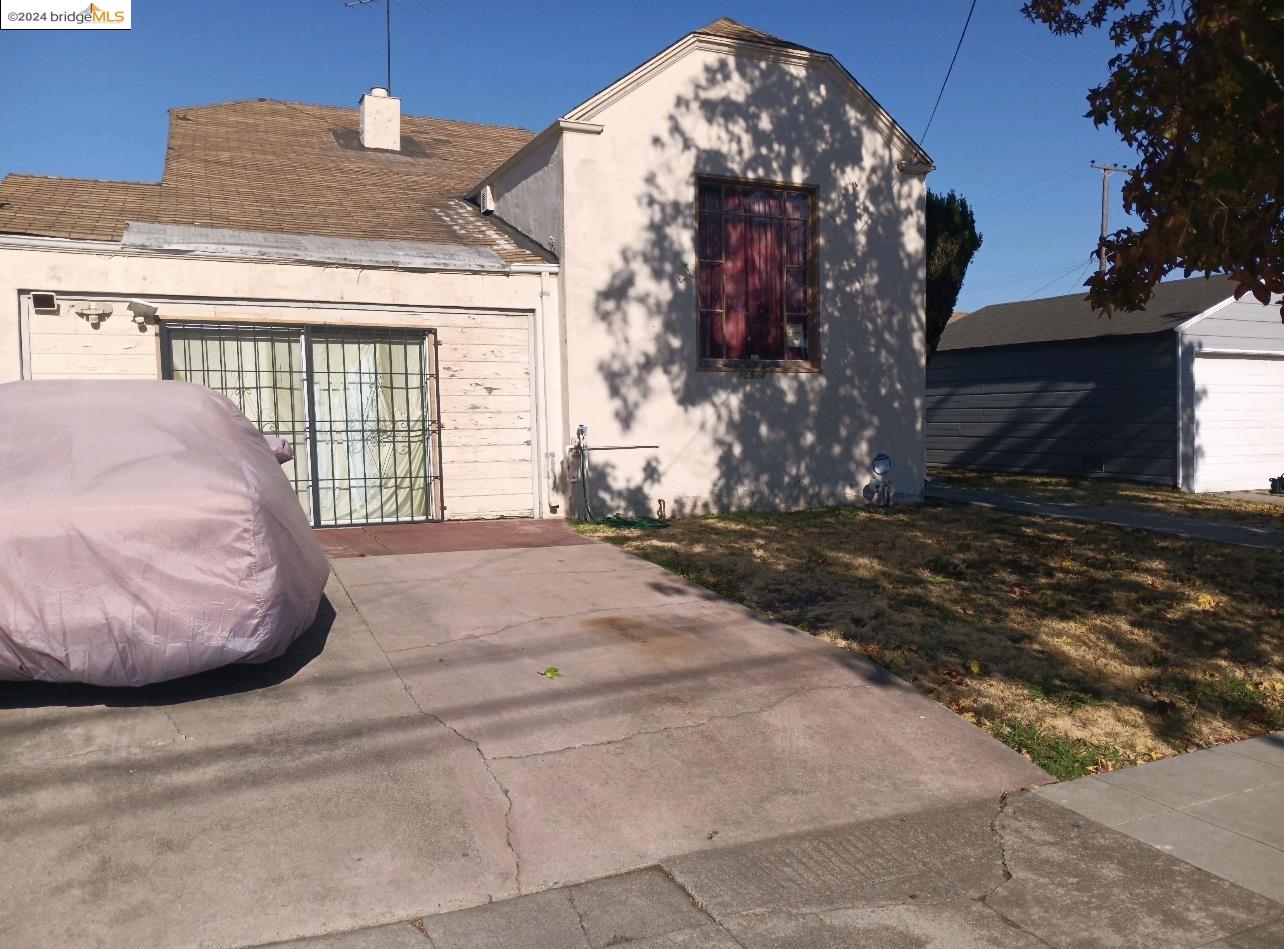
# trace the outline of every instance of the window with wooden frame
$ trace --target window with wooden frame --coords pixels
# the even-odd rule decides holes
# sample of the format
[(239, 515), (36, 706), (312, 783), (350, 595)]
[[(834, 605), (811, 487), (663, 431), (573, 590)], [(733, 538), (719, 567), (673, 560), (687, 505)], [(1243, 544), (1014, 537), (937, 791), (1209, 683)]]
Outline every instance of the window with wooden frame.
[(699, 362), (703, 368), (809, 370), (820, 367), (816, 342), (816, 217), (814, 188), (702, 177), (697, 180), (698, 222), (697, 226), (699, 326)]

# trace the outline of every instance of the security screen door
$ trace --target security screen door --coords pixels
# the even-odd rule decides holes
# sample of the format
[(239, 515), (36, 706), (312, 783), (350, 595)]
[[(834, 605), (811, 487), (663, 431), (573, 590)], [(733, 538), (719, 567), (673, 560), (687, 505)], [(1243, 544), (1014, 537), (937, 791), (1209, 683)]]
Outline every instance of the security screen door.
[(434, 331), (336, 326), (294, 327), (253, 324), (166, 324), (163, 328), (166, 377), (199, 383), (227, 395), (264, 434), (277, 434), (293, 443), (297, 457), (283, 467), (315, 526), (425, 521), (439, 516), (438, 429), (432, 410), (436, 385)]

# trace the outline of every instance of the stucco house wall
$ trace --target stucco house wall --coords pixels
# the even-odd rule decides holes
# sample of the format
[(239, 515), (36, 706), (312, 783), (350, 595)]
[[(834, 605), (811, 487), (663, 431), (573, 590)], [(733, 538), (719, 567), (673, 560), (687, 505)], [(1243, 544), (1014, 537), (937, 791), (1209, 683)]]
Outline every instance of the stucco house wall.
[[(741, 508), (775, 509), (857, 501), (876, 453), (892, 456), (894, 485), (902, 499), (920, 495), (924, 471), (924, 219), (926, 155), (833, 58), (723, 19), (690, 34), (560, 118), (541, 134), (406, 116), (412, 145), (458, 151), (458, 161), (418, 165), (416, 155), (396, 157), (347, 155), (340, 133), (355, 135), (353, 110), (323, 109), (338, 146), (290, 108), (261, 100), (202, 107), (196, 119), (170, 129), (197, 170), (182, 185), (67, 182), (52, 188), (30, 178), (10, 182), (20, 200), (0, 241), (0, 275), (16, 292), (0, 293), (0, 379), (66, 375), (145, 375), (161, 371), (156, 329), (136, 330), (122, 309), (130, 296), (161, 301), (160, 319), (432, 326), (440, 331), (446, 516), (585, 514), (568, 474), (577, 457), (568, 447), (578, 424), (589, 428), (593, 511), (690, 513)], [(815, 288), (809, 363), (701, 366), (698, 352), (696, 190), (702, 175), (806, 188), (815, 193)], [(497, 248), (505, 272), (448, 264), (432, 271), (225, 256), (206, 250), (182, 257), (99, 236), (94, 214), (68, 232), (49, 193), (90, 209), (101, 191), (144, 222), (229, 227), (290, 234), (324, 223), (328, 237), (440, 242)], [(23, 308), (31, 290), (121, 303), (118, 315), (98, 330), (73, 317), (55, 323)], [(305, 160), (311, 178), (328, 185), (298, 192), (283, 219), (257, 190), (256, 162), (273, 166), (281, 187), (294, 183), (292, 162)], [(234, 174), (206, 160), (228, 133), (261, 130), (240, 140), (249, 163)], [(493, 188), (499, 221), (489, 221), (459, 199), (478, 199), (483, 185)], [(316, 206), (355, 189), (362, 200), (316, 218)], [(207, 222), (198, 209), (235, 197), (226, 220)], [(277, 141), (308, 147), (280, 163)], [(483, 180), (459, 177), (475, 161)], [(183, 189), (207, 185), (200, 202)]]
[[(160, 336), (156, 322), (140, 328), (124, 307), (134, 297), (159, 304), (159, 320), (436, 328), (439, 340), (443, 478), (447, 518), (543, 514), (562, 509), (562, 499), (548, 472), (543, 446), (562, 442), (560, 371), (545, 372), (545, 365), (557, 366), (561, 355), (540, 350), (539, 340), (559, 338), (556, 274), (435, 273), (122, 253), (118, 250), (73, 251), (65, 244), (45, 250), (0, 245), (0, 275), (17, 291), (0, 295), (0, 382), (24, 378), (158, 378), (161, 372)], [(96, 328), (73, 313), (77, 302), (111, 302), (114, 313)], [(30, 291), (55, 291), (62, 302), (58, 315), (35, 314), (29, 306)]]
[[(805, 57), (769, 55), (724, 43), (727, 49), (696, 47), (603, 104), (567, 114), (589, 125), (564, 131), (559, 158), (565, 178), (564, 245), (561, 249), (569, 430), (586, 423), (590, 445), (655, 445), (659, 447), (594, 453), (591, 481), (597, 514), (617, 509), (654, 511), (660, 499), (674, 513), (734, 508), (781, 508), (855, 500), (868, 477), (869, 460), (880, 451), (892, 455), (896, 488), (903, 497), (920, 494), (924, 468), (924, 179), (897, 170), (906, 146), (888, 133), (884, 115), (837, 70), (820, 68)], [(819, 223), (819, 372), (711, 371), (698, 368), (695, 199), (698, 174), (811, 186), (817, 191)], [(505, 195), (530, 167), (513, 166), (498, 175)]]

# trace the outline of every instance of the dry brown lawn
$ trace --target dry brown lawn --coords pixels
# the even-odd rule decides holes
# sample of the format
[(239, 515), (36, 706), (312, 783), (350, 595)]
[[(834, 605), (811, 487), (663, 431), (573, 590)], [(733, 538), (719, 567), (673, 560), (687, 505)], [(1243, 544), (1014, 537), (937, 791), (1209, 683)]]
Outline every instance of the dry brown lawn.
[(928, 471), (933, 480), (956, 487), (1000, 492), (1014, 496), (1070, 502), (1120, 506), (1167, 514), (1284, 531), (1284, 506), (1254, 502), (1222, 494), (1190, 494), (1168, 487), (1092, 478), (1081, 478), (980, 471), (932, 466)]
[(676, 521), (666, 530), (647, 531), (588, 524), (578, 528), (729, 597), (873, 660), (1019, 750), (1060, 778), (1069, 778), (1284, 728), (1284, 553), (1206, 544), (1106, 526), (1018, 516), (968, 506), (927, 504), (883, 514), (857, 509), (831, 509), (788, 514), (711, 516)]

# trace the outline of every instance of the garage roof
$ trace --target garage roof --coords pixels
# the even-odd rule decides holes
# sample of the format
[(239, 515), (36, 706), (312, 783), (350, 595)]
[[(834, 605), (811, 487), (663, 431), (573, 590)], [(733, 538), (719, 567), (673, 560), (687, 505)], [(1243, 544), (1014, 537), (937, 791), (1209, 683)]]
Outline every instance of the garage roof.
[(259, 99), (171, 110), (167, 153), (161, 183), (136, 183), (10, 175), (0, 182), (0, 233), (111, 241), (121, 240), (127, 222), (186, 225), (316, 236), (488, 247), (508, 263), (539, 263), (552, 255), (460, 199), (476, 183), (532, 137), (527, 130), (404, 115), (401, 152), (375, 152), (359, 145), (359, 110)]
[(950, 322), (942, 336), (938, 351), (945, 351), (1152, 333), (1169, 331), (1233, 295), (1234, 284), (1226, 277), (1198, 277), (1164, 282), (1156, 286), (1152, 298), (1144, 310), (1130, 313), (1118, 312), (1108, 317), (1093, 310), (1082, 293), (1035, 300), (993, 305), (978, 310)]

